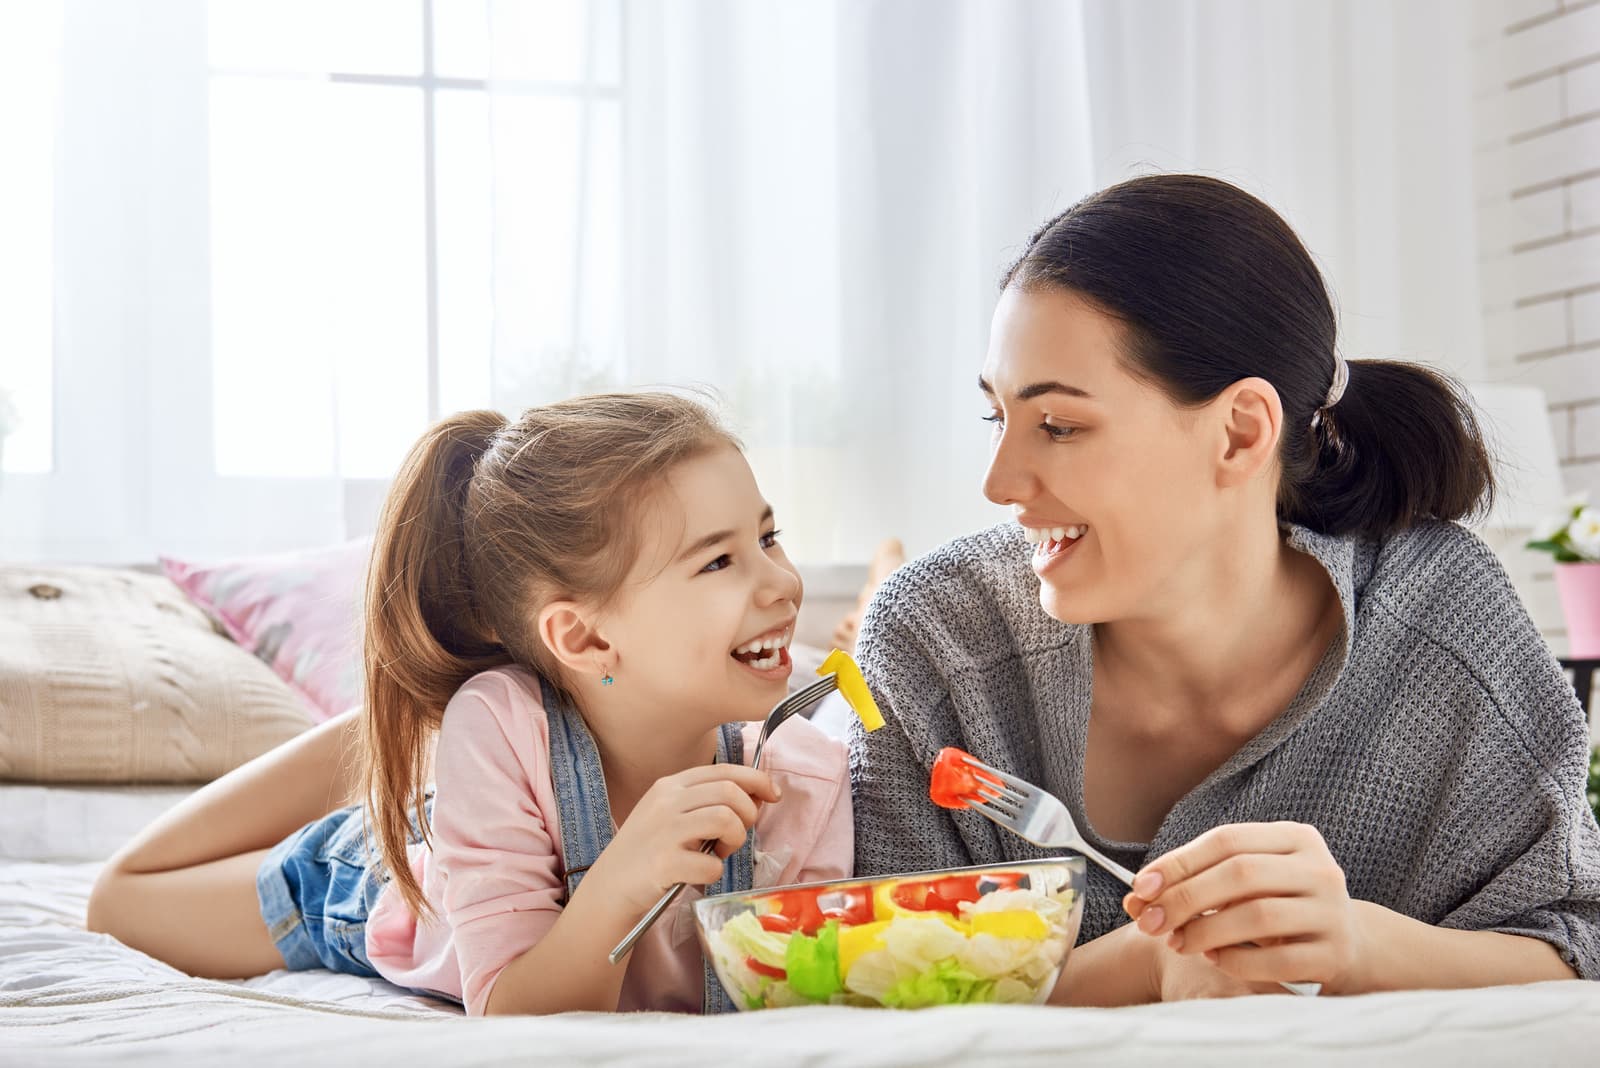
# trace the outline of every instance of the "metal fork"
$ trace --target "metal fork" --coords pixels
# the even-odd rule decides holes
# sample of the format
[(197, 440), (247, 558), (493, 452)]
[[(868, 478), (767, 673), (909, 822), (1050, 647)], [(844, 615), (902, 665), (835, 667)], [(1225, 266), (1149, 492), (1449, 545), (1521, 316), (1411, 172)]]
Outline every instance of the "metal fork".
[[(1026, 781), (964, 754), (963, 762), (991, 781), (982, 783), (978, 800), (968, 800), (968, 806), (1000, 826), (1041, 847), (1053, 849), (1066, 849), (1081, 853), (1132, 889), (1134, 873), (1102, 854), (1085, 841), (1065, 805), (1054, 795)], [(1320, 993), (1321, 984), (1314, 982), (1280, 982), (1280, 986), (1298, 996), (1315, 996)]]
[[(764, 721), (752, 759), (751, 768), (760, 769), (763, 748), (768, 738), (776, 728), (810, 705), (838, 688), (837, 673), (830, 673), (781, 700), (773, 707)], [(685, 883), (679, 883), (668, 889), (607, 956), (611, 964), (615, 964), (628, 954), (638, 940), (685, 888)], [(716, 840), (706, 840), (701, 847), (702, 854), (714, 852)]]

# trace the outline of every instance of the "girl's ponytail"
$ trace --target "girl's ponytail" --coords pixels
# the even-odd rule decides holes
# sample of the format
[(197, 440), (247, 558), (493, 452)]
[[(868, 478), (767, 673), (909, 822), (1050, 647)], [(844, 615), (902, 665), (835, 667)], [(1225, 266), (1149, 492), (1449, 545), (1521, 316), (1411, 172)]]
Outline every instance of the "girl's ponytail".
[(431, 745), (447, 704), (462, 684), (479, 672), (515, 663), (536, 673), (558, 690), (571, 693), (561, 665), (539, 637), (534, 620), (542, 606), (559, 597), (601, 605), (617, 595), (640, 551), (639, 514), (674, 465), (712, 449), (739, 445), (708, 409), (691, 398), (663, 392), (590, 395), (527, 409), (514, 424), (487, 410), (458, 414), (435, 426), (413, 447), (388, 494), (375, 540), (366, 596), (365, 799), (384, 863), (403, 899), (418, 917), (431, 911), (407, 861), (412, 821), (431, 842), (424, 806)]
[(478, 462), (507, 422), (498, 412), (477, 411), (458, 414), (436, 425), (411, 449), (391, 489), (379, 520), (367, 582), (364, 655), (366, 711), (364, 716), (365, 796), (383, 861), (398, 890), (415, 913), (425, 914), (429, 907), (406, 858), (413, 817), (426, 841), (430, 832), (423, 805), (431, 742), (451, 695), (474, 674), (513, 661), (485, 621), (470, 578), (463, 530), (468, 496)]
[(1427, 520), (1462, 520), (1490, 506), (1493, 492), (1491, 462), (1470, 402), (1450, 379), (1424, 366), (1394, 361), (1364, 360), (1348, 362), (1348, 385), (1336, 404), (1320, 410), (1299, 432), (1308, 438), (1305, 447), (1284, 447), (1285, 468), (1279, 496), (1279, 517), (1327, 534), (1380, 538)]

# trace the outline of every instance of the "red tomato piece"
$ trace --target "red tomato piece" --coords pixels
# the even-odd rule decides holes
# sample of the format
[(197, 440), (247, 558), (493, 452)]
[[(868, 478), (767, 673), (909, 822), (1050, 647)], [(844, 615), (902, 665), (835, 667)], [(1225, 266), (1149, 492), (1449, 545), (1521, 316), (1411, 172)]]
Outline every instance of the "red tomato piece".
[(758, 921), (761, 927), (767, 931), (777, 933), (793, 933), (799, 925), (794, 918), (784, 916), (780, 913), (767, 913), (759, 916)]
[(760, 975), (779, 980), (786, 980), (787, 974), (784, 969), (771, 966), (764, 963), (753, 957), (748, 957), (745, 964), (753, 971)]
[(990, 777), (979, 773), (966, 762), (970, 755), (958, 748), (948, 747), (941, 750), (931, 770), (930, 797), (935, 803), (943, 807), (957, 809), (968, 807), (973, 801), (981, 797), (980, 787), (1000, 785)]

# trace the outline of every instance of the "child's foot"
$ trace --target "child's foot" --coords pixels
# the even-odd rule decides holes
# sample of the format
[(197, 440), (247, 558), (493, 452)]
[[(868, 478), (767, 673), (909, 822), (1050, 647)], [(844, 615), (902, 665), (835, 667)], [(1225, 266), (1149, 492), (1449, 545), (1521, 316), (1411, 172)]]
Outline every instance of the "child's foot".
[(888, 575), (905, 562), (905, 549), (897, 538), (888, 538), (878, 544), (869, 568), (868, 577), (859, 594), (856, 608), (839, 622), (833, 636), (837, 647), (853, 654), (860, 624), (865, 610), (877, 588)]

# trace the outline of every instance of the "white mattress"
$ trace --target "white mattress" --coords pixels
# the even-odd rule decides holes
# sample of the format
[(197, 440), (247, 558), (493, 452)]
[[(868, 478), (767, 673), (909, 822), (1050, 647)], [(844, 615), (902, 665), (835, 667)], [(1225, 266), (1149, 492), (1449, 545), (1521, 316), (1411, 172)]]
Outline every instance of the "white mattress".
[(172, 1063), (297, 1064), (317, 1058), (337, 1063), (491, 1064), (507, 1061), (590, 1064), (629, 1062), (695, 1065), (759, 1050), (763, 1063), (1059, 1065), (1067, 1056), (1097, 1064), (1140, 1064), (1162, 1059), (1192, 1064), (1307, 1063), (1594, 1063), (1600, 1049), (1600, 984), (1572, 982), (1458, 992), (1421, 992), (1340, 999), (1265, 997), (1108, 1010), (957, 1007), (906, 1014), (830, 1008), (782, 1010), (710, 1019), (661, 1015), (572, 1014), (553, 1018), (467, 1020), (452, 1009), (378, 982), (321, 972), (277, 973), (238, 984), (195, 980), (80, 926), (97, 861), (76, 859), (91, 848), (106, 851), (144, 820), (182, 796), (181, 791), (118, 791), (0, 786), (0, 1064)]

